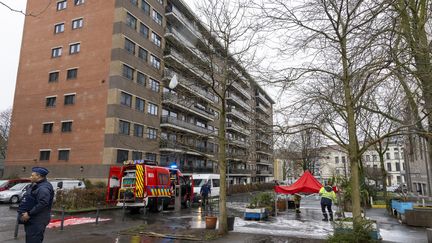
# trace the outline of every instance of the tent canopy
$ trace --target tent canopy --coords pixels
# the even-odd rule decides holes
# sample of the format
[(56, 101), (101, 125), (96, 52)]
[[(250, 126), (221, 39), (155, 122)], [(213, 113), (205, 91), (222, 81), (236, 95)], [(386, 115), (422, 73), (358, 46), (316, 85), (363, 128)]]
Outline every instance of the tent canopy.
[(283, 194), (307, 193), (318, 193), (321, 188), (322, 188), (322, 185), (307, 169), (302, 176), (294, 183), (288, 186), (275, 186), (274, 189), (276, 193)]

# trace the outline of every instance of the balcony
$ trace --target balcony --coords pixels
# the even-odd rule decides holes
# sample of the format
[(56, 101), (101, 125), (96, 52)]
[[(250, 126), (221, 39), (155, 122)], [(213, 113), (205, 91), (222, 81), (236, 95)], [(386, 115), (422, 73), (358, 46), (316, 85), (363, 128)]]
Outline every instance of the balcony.
[(213, 168), (205, 167), (197, 167), (185, 166), (181, 166), (181, 168), (180, 168), (183, 173), (213, 173)]
[(251, 134), (250, 130), (249, 130), (246, 128), (240, 126), (232, 122), (228, 122), (227, 125), (227, 129), (233, 130), (237, 132), (241, 133), (248, 136)]
[(239, 111), (235, 109), (230, 109), (227, 113), (228, 115), (232, 115), (238, 118), (247, 123), (250, 123), (251, 121), (250, 117), (249, 117), (245, 114), (244, 113)]
[(209, 111), (204, 110), (197, 107), (195, 103), (189, 99), (179, 98), (176, 94), (170, 93), (163, 93), (163, 97), (162, 99), (164, 103), (169, 103), (178, 107), (179, 107), (188, 112), (190, 112), (205, 119), (213, 121), (215, 117), (215, 114)]
[(234, 88), (239, 92), (248, 100), (252, 99), (251, 98), (251, 95), (243, 88), (242, 88), (240, 84), (236, 82), (234, 82), (230, 85)]
[(193, 82), (189, 81), (181, 75), (180, 75), (173, 71), (169, 69), (165, 69), (164, 73), (166, 78), (170, 80), (174, 75), (174, 74), (177, 75), (178, 80), (178, 84), (188, 90), (192, 93), (206, 100), (211, 103), (217, 103), (218, 101), (217, 97), (213, 94), (209, 92), (206, 91), (198, 86)]
[(269, 110), (263, 105), (259, 103), (256, 104), (256, 109), (259, 110), (260, 110), (267, 115), (269, 115)]
[(182, 46), (186, 47), (189, 51), (198, 57), (208, 62), (208, 58), (200, 51), (198, 50), (194, 44), (175, 28), (171, 26), (170, 25), (167, 29), (165, 36), (166, 38), (176, 42)]
[(215, 149), (214, 146), (202, 147), (203, 146), (193, 145), (183, 144), (183, 143), (175, 141), (161, 141), (160, 144), (160, 149), (163, 150), (173, 150), (178, 152), (190, 154), (195, 155), (203, 156), (204, 153), (206, 156), (213, 157), (215, 153)]
[(200, 40), (203, 38), (199, 31), (198, 30), (195, 24), (190, 21), (184, 14), (173, 5), (169, 4), (166, 8), (166, 12), (165, 15), (167, 18), (172, 20), (187, 28), (184, 28), (198, 39), (196, 40)]
[(272, 151), (269, 151), (269, 149), (257, 148), (256, 153), (258, 153), (266, 155), (273, 156), (273, 155)]
[(264, 102), (267, 107), (270, 108), (271, 106), (271, 104), (262, 93), (258, 92), (257, 92), (255, 96), (257, 98), (263, 102)]
[(269, 137), (256, 137), (256, 141), (259, 142), (263, 143), (267, 145), (271, 145), (272, 143), (272, 139)]
[(235, 95), (231, 93), (228, 93), (227, 99), (230, 100), (231, 100), (238, 105), (244, 108), (245, 110), (250, 111), (251, 111), (251, 106), (242, 100), (242, 99)]
[(241, 140), (235, 139), (230, 139), (228, 140), (229, 144), (238, 146), (243, 147), (248, 147), (248, 146), (247, 142)]
[(259, 158), (258, 160), (257, 158), (256, 164), (264, 165), (268, 165), (267, 166), (273, 163), (271, 161), (267, 159)]
[(242, 161), (246, 161), (246, 160), (248, 156), (247, 154), (243, 153), (229, 153), (229, 151), (226, 155), (226, 157), (229, 161), (229, 159), (234, 160)]
[(184, 131), (203, 136), (212, 136), (216, 134), (215, 131), (204, 128), (178, 119), (174, 117), (166, 116), (162, 116), (161, 119), (161, 127), (171, 126)]
[(194, 74), (195, 76), (201, 79), (205, 82), (209, 84), (211, 83), (211, 79), (210, 76), (205, 73), (191, 63), (185, 58), (177, 51), (171, 48), (167, 49), (165, 49), (164, 53), (164, 57), (167, 61), (171, 59), (173, 62)]
[(258, 120), (264, 123), (264, 124), (271, 125), (272, 123), (270, 119), (270, 116), (262, 114), (257, 113), (255, 116)]
[(230, 168), (229, 169), (229, 173), (232, 174), (250, 174), (253, 172), (250, 170), (246, 169)]
[(258, 175), (267, 176), (271, 176), (273, 173), (271, 171), (267, 170), (257, 170), (256, 173)]

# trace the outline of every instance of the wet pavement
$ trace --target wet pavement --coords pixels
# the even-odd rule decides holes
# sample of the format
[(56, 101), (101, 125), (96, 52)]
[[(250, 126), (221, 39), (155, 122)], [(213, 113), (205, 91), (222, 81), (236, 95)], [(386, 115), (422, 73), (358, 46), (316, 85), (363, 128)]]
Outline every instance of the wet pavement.
[[(183, 232), (189, 229), (201, 229), (198, 231), (206, 232), (204, 214), (200, 208), (195, 207), (191, 209), (184, 209), (180, 212), (166, 211), (158, 214), (148, 212), (134, 215), (126, 214), (123, 222), (122, 210), (102, 211), (100, 217), (112, 219), (98, 224), (93, 223), (80, 225), (68, 226), (62, 231), (58, 228), (46, 230), (44, 242), (79, 243), (93, 242), (98, 243), (114, 243), (165, 242), (189, 242), (185, 240), (178, 240), (136, 236), (129, 234), (119, 234), (119, 232), (139, 226), (157, 232), (157, 228), (163, 228), (174, 234)], [(236, 216), (233, 232), (222, 238), (212, 241), (221, 243), (236, 242), (323, 242), (333, 230), (331, 223), (321, 221), (321, 215), (318, 198), (314, 196), (305, 197), (302, 201), (301, 214), (297, 215), (291, 210), (279, 213), (277, 217), (272, 217), (267, 221), (251, 221), (243, 220), (242, 215), (250, 195), (238, 195), (229, 197), (229, 213)], [(367, 216), (377, 221), (384, 241), (389, 242), (427, 242), (425, 228), (409, 227), (401, 224), (395, 219), (388, 216), (384, 209), (371, 209), (366, 212)], [(15, 210), (9, 209), (9, 205), (0, 205), (0, 242), (9, 242), (13, 243), (24, 242), (24, 231), (21, 225), (18, 239), (13, 239), (13, 233), (16, 216)], [(85, 213), (77, 216), (88, 217), (95, 217), (95, 213)], [(58, 214), (53, 217), (58, 218)]]

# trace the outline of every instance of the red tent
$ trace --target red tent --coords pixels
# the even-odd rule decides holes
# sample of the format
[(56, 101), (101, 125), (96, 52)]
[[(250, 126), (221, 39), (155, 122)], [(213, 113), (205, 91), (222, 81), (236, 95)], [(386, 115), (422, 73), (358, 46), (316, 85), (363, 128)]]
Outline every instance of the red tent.
[(307, 170), (306, 170), (302, 176), (294, 183), (292, 185), (286, 186), (275, 186), (274, 189), (276, 193), (285, 194), (306, 193), (318, 193), (322, 186), (320, 182)]

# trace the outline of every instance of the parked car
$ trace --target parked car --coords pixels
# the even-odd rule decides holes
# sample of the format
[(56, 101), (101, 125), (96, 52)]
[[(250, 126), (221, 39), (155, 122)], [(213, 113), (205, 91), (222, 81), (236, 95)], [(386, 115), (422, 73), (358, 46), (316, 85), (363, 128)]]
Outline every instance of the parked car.
[(0, 192), (0, 202), (4, 202), (17, 203), (21, 200), (25, 192), (29, 187), (31, 183), (19, 183), (10, 188), (10, 189)]
[(10, 179), (6, 180), (0, 180), (0, 192), (6, 190), (7, 190), (16, 185), (16, 184), (23, 183), (31, 182), (30, 179)]

